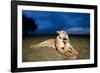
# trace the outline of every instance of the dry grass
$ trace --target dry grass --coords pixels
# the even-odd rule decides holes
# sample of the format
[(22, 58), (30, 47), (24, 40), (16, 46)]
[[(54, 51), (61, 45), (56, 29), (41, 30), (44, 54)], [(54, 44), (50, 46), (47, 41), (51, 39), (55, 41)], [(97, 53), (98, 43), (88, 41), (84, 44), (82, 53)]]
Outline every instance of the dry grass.
[[(42, 61), (48, 61), (63, 60), (67, 60), (65, 56), (61, 54), (55, 49), (46, 47), (38, 48), (30, 48), (29, 46), (33, 44), (36, 44), (48, 39), (55, 38), (55, 36), (35, 36), (33, 37), (24, 37), (23, 40), (22, 45), (23, 43), (22, 50), (22, 58), (23, 62), (27, 62)], [(78, 59), (89, 59), (90, 55), (90, 40), (89, 36), (70, 36), (70, 42), (73, 46), (73, 47), (79, 51), (79, 55)]]

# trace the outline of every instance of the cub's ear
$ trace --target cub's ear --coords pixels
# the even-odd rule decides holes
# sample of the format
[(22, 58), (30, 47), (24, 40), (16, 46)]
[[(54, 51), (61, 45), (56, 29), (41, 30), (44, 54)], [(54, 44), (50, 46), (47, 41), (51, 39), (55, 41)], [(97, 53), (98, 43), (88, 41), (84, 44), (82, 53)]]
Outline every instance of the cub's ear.
[(57, 34), (59, 34), (59, 31), (56, 31)]

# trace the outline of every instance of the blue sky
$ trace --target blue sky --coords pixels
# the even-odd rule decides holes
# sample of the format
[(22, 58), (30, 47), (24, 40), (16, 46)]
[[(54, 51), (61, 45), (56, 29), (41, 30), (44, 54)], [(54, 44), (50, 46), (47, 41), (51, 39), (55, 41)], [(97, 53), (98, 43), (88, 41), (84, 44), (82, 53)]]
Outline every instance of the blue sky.
[(89, 34), (90, 32), (90, 14), (88, 13), (76, 13), (72, 12), (74, 13), (70, 12), (53, 12), (39, 11), (35, 11), (23, 10), (22, 13), (24, 15), (28, 18), (30, 18), (34, 19), (37, 26), (37, 28), (34, 32), (28, 31), (29, 34), (34, 34), (38, 35), (38, 34), (40, 35), (45, 34), (49, 35), (47, 34), (55, 34), (57, 30), (63, 30), (71, 34)]

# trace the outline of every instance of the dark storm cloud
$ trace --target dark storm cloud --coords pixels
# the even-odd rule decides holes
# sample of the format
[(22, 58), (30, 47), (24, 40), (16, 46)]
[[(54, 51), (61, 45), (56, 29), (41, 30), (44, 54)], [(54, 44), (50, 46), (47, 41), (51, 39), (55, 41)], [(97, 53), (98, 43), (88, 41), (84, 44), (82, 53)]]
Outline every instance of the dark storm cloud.
[(90, 30), (89, 32), (90, 28), (90, 15), (87, 13), (73, 13), (69, 12), (71, 13), (67, 12), (51, 12), (37, 11), (32, 11), (24, 10), (22, 11), (23, 15), (24, 15), (28, 18), (36, 19), (35, 20), (35, 21), (37, 28), (34, 32), (28, 31), (28, 33), (35, 34), (52, 34), (56, 33), (57, 30), (64, 30), (70, 33), (71, 34), (89, 34)]

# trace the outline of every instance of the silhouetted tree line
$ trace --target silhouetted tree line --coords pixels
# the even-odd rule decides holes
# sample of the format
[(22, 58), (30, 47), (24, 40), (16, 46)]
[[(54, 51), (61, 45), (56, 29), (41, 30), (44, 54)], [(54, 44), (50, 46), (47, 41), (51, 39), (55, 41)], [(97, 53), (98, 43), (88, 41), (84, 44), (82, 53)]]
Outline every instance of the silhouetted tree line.
[(28, 36), (29, 35), (28, 32), (34, 32), (32, 31), (36, 30), (37, 26), (36, 27), (35, 20), (33, 18), (29, 18), (24, 15), (22, 15), (22, 26), (23, 36)]

